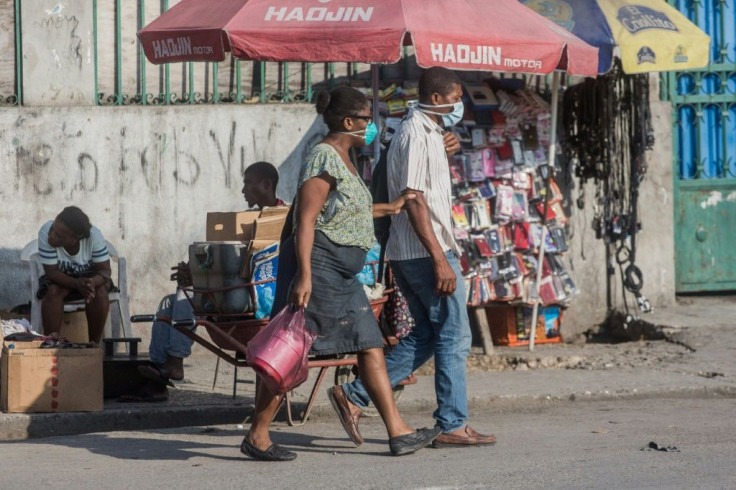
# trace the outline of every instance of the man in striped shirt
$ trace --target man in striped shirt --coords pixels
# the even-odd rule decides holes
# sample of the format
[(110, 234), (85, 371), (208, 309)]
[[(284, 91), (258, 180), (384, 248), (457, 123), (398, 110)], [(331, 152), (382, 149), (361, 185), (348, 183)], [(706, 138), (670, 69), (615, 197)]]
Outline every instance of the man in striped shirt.
[[(479, 434), (467, 424), (466, 359), (472, 345), (463, 280), (459, 264), (460, 249), (453, 236), (451, 213), (452, 193), (448, 157), (458, 151), (460, 146), (454, 134), (446, 129), (458, 123), (463, 116), (461, 79), (453, 72), (439, 66), (424, 71), (419, 82), (420, 105), (411, 109), (393, 138), (387, 161), (389, 199), (394, 200), (402, 193), (413, 192), (418, 197), (406, 203), (406, 211), (392, 218), (387, 254), (401, 290), (405, 295), (416, 324), (410, 335), (402, 340), (386, 357), (386, 366), (391, 384), (395, 386), (434, 355), (435, 361), (435, 386), (438, 406), (433, 415), (443, 432), (434, 442), (435, 447), (489, 445), (495, 443), (495, 436)], [(334, 390), (340, 419), (353, 441), (361, 440), (358, 431), (359, 407), (367, 406), (369, 398), (360, 379)]]

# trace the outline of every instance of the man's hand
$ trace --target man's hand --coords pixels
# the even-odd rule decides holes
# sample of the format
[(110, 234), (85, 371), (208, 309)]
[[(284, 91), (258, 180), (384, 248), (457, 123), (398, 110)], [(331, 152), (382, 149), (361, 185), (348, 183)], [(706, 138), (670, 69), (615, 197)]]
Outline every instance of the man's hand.
[(170, 269), (176, 271), (170, 275), (170, 279), (177, 282), (178, 287), (187, 287), (192, 285), (192, 279), (188, 263), (182, 261), (175, 266)]
[(79, 285), (77, 289), (84, 298), (86, 303), (90, 303), (94, 298), (96, 289), (93, 283), (91, 278), (79, 278)]
[(450, 296), (456, 291), (456, 276), (454, 271), (444, 255), (438, 260), (433, 261), (434, 271), (436, 279), (436, 285), (434, 291), (434, 295), (445, 296)]
[(443, 134), (443, 139), (446, 153), (448, 158), (452, 156), (459, 151), (461, 146), (460, 142), (456, 135), (451, 131), (445, 131)]

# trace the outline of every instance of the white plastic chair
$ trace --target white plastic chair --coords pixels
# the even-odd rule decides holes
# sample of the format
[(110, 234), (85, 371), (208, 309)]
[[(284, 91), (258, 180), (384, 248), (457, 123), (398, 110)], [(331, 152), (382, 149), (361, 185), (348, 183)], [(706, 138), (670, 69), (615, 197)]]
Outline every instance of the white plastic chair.
[[(108, 252), (112, 261), (117, 263), (118, 278), (115, 282), (119, 292), (109, 292), (110, 310), (116, 305), (118, 316), (117, 322), (113, 323), (113, 315), (108, 315), (111, 337), (120, 337), (119, 331), (122, 326), (123, 337), (131, 337), (131, 330), (127, 286), (126, 261), (125, 257), (120, 257), (115, 248), (110, 242), (106, 241)], [(31, 281), (31, 322), (32, 328), (35, 332), (42, 333), (41, 301), (37, 299), (36, 295), (38, 288), (40, 276), (44, 274), (43, 267), (39, 259), (37, 240), (33, 240), (26, 245), (21, 253), (21, 260), (28, 263)], [(65, 302), (65, 311), (73, 311), (84, 310), (85, 306), (84, 300)], [(107, 324), (105, 330), (108, 331)]]

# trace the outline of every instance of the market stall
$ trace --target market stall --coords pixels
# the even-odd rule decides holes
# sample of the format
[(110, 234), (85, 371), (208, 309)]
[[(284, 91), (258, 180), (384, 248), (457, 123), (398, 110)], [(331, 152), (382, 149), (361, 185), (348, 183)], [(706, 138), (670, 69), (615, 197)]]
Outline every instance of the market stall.
[[(374, 111), (379, 115), (378, 64), (396, 62), (402, 56), (402, 46), (412, 45), (419, 67), (439, 66), (466, 71), (504, 72), (543, 75), (562, 70), (575, 75), (596, 76), (598, 61), (597, 50), (515, 0), (434, 2), (384, 0), (358, 6), (347, 0), (338, 0), (319, 6), (300, 0), (285, 0), (277, 7), (264, 0), (222, 0), (205, 4), (194, 0), (184, 0), (138, 32), (147, 58), (154, 63), (182, 61), (222, 61), (228, 51), (240, 59), (284, 61), (345, 61), (373, 63)], [(512, 89), (501, 93), (507, 94), (506, 113), (477, 111), (479, 116), (503, 115), (507, 125), (497, 124), (494, 132), (487, 132), (482, 121), (476, 121), (476, 136), (485, 135), (481, 143), (470, 147), (453, 163), (458, 172), (457, 191), (471, 194), (457, 197), (456, 218), (458, 237), (466, 246), (467, 278), (472, 293), (467, 300), (475, 307), (499, 299), (535, 304), (537, 296), (560, 301), (575, 293), (571, 280), (565, 293), (564, 278), (552, 273), (553, 259), (544, 260), (545, 242), (554, 245), (545, 222), (559, 204), (545, 199), (540, 220), (535, 223), (539, 199), (555, 190), (551, 180), (555, 152), (556, 114), (559, 72), (553, 77), (551, 107), (530, 95), (529, 101), (518, 100)], [(518, 137), (525, 126), (537, 131), (538, 121), (533, 119), (546, 112), (539, 123), (542, 135), (533, 146), (531, 129), (526, 142)], [(471, 170), (479, 161), (483, 164), (483, 154), (486, 158), (485, 187)], [(461, 223), (470, 196), (474, 198), (469, 219), (483, 215), (483, 222)], [(498, 254), (485, 248), (494, 231), (498, 236)], [(538, 106), (522, 118), (513, 113), (527, 103)], [(497, 202), (502, 205), (499, 214), (488, 206)], [(540, 256), (535, 263), (532, 256), (538, 249)], [(528, 238), (525, 246), (521, 240), (524, 233)], [(493, 347), (487, 338), (486, 351)], [(548, 274), (542, 273), (546, 262)], [(564, 221), (560, 213), (555, 218)]]

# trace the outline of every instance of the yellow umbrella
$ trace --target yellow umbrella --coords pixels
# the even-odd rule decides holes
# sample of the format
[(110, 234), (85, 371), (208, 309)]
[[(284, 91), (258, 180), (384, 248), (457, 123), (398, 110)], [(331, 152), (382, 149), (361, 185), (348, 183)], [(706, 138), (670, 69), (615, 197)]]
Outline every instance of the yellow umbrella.
[(557, 23), (591, 45), (599, 48), (599, 74), (610, 71), (613, 54), (619, 54), (624, 72), (628, 74), (700, 68), (708, 65), (711, 38), (676, 9), (663, 0), (520, 0), (525, 5)]

